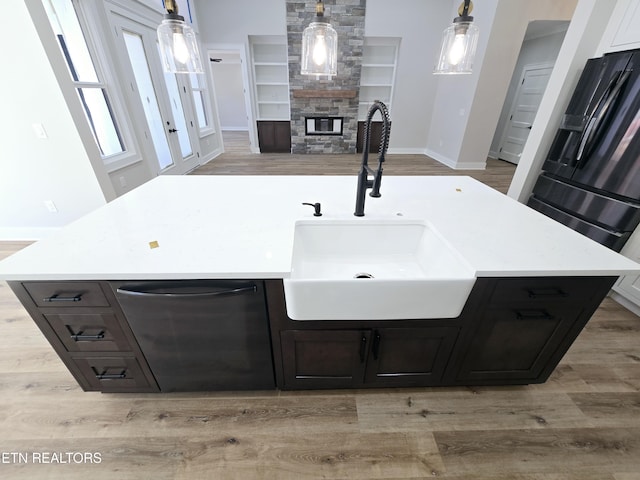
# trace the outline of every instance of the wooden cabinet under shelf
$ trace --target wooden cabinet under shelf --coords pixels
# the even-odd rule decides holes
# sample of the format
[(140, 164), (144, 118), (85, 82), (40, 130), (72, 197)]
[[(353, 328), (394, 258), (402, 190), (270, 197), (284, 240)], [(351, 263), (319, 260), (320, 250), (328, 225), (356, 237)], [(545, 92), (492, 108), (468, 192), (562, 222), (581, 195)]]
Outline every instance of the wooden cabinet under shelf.
[(291, 126), (289, 121), (258, 121), (257, 124), (259, 147), (261, 153), (291, 153)]
[[(369, 143), (369, 153), (378, 153), (380, 148), (383, 123), (381, 122), (372, 122)], [(362, 153), (364, 150), (364, 137), (365, 121), (359, 121), (357, 128), (356, 153)], [(375, 157), (371, 157), (370, 162), (374, 164), (377, 160), (377, 156)]]
[(106, 282), (67, 282), (8, 282), (11, 288), (62, 360), (84, 390), (108, 392), (159, 392), (156, 382), (120, 309)]

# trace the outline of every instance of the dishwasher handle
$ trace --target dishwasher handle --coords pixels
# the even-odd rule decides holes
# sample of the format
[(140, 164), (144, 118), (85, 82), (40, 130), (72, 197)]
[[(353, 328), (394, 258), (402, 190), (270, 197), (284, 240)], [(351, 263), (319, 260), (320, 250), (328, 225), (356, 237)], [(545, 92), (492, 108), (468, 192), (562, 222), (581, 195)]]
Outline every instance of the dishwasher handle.
[(254, 293), (258, 291), (257, 286), (254, 284), (248, 286), (217, 291), (192, 293), (166, 292), (148, 292), (120, 287), (116, 290), (118, 294), (141, 297), (180, 298), (194, 298), (226, 296), (248, 293)]

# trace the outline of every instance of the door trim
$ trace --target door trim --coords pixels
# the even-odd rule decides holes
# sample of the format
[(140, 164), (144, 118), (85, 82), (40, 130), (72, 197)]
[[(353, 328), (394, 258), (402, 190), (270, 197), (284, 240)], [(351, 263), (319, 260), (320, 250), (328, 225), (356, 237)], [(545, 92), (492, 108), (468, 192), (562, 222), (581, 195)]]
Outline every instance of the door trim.
[[(513, 96), (509, 111), (508, 119), (504, 125), (499, 144), (497, 146), (498, 150), (497, 157), (500, 158), (500, 153), (508, 137), (509, 128), (511, 123), (511, 119), (515, 112), (517, 107), (517, 101), (520, 95), (525, 78), (529, 72), (537, 70), (549, 69), (553, 70), (556, 62), (547, 62), (545, 63), (538, 63), (528, 64), (523, 67), (516, 91)], [(502, 159), (502, 160), (507, 161), (512, 162), (508, 160)], [(544, 95), (544, 92), (541, 97), (541, 99)], [(539, 108), (540, 102), (537, 107)], [(549, 75), (551, 75), (551, 71)]]

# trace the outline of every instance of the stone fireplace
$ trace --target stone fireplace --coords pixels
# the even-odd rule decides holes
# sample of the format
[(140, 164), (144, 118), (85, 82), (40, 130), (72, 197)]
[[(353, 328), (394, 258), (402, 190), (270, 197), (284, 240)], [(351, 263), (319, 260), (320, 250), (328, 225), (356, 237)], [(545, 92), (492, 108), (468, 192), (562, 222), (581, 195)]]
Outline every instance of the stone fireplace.
[[(366, 0), (325, 0), (326, 15), (338, 34), (338, 74), (330, 80), (300, 75), (301, 42), (303, 30), (315, 19), (315, 0), (300, 1), (286, 0), (290, 98), (291, 110), (291, 153), (356, 153), (359, 90), (364, 39), (364, 28)], [(329, 119), (333, 122), (340, 118), (341, 135), (322, 132), (308, 132), (309, 118), (322, 118)]]

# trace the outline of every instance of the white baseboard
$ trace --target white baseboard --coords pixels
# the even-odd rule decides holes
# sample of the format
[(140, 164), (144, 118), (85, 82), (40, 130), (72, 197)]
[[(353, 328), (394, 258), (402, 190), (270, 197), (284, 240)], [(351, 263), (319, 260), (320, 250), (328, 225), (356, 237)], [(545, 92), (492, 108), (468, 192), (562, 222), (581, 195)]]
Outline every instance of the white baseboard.
[(61, 227), (0, 227), (0, 241), (35, 241), (43, 239), (60, 230)]
[(609, 295), (612, 299), (621, 305), (628, 310), (635, 314), (635, 315), (640, 316), (640, 307), (625, 297), (614, 291), (611, 291)]
[(204, 157), (202, 157), (200, 165), (203, 165), (209, 162), (217, 157), (223, 153), (222, 149), (217, 149), (215, 150)]
[(237, 131), (248, 132), (248, 130), (249, 130), (247, 126), (236, 126), (238, 127), (230, 126), (221, 126), (221, 127), (222, 132), (229, 131)]
[(458, 163), (455, 167), (451, 167), (457, 170), (485, 170), (486, 168), (486, 160), (482, 162), (478, 162)]
[(425, 149), (423, 152), (424, 154), (449, 167), (455, 170), (484, 170), (486, 167), (486, 161), (461, 163), (457, 162), (456, 161), (429, 149)]
[(387, 152), (388, 154), (401, 155), (425, 155), (425, 152), (423, 148), (389, 148)]

